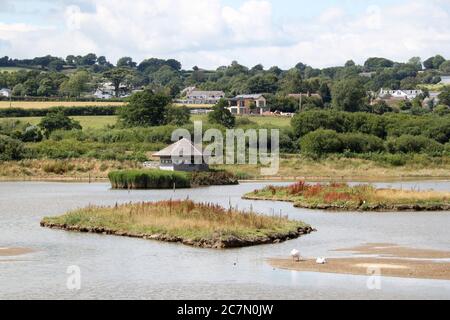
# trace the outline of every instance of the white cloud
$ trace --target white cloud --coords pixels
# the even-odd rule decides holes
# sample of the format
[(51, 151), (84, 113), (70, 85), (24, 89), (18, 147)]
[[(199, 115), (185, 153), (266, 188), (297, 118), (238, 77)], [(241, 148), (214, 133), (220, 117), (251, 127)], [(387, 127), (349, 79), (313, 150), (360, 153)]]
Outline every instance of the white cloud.
[(350, 58), (360, 62), (371, 56), (383, 56), (403, 61), (413, 56), (427, 57), (439, 53), (450, 57), (450, 8), (447, 0), (412, 0), (401, 4), (385, 6), (370, 6), (359, 14), (350, 14), (339, 7), (330, 7), (318, 16), (289, 22), (279, 18), (275, 19), (273, 11), (277, 3), (266, 0), (246, 0), (238, 7), (225, 6), (221, 0), (135, 0), (131, 2), (120, 0), (94, 0), (72, 1), (60, 0), (59, 21), (49, 20), (50, 28), (18, 23), (12, 24), (0, 23), (0, 42), (8, 44), (4, 50), (9, 56), (26, 57), (47, 54), (64, 56), (68, 54), (83, 54), (91, 52), (106, 56), (113, 61), (122, 56), (133, 56), (137, 60), (153, 56), (180, 59), (186, 68), (196, 65), (203, 67), (215, 67), (237, 60), (250, 66), (262, 62), (265, 66), (278, 65), (288, 68), (300, 61), (319, 67), (341, 64)]

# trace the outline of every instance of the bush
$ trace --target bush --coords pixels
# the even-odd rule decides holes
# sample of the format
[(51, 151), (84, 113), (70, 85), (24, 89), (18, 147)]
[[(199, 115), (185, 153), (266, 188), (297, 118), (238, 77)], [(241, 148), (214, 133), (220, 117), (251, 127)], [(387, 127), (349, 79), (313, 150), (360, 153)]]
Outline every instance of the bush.
[(324, 130), (320, 129), (320, 130), (315, 131), (308, 134), (302, 138), (300, 143), (301, 147), (301, 152), (308, 155), (321, 155), (333, 153), (341, 153), (343, 150), (343, 144), (338, 133), (336, 131), (328, 130)]
[(401, 137), (393, 139), (388, 140), (387, 145), (389, 152), (394, 153), (423, 153), (440, 155), (444, 150), (444, 146), (436, 141), (422, 136), (402, 135)]
[(128, 105), (122, 108), (119, 114), (121, 123), (126, 127), (145, 127), (158, 126), (166, 124), (166, 113), (171, 101), (171, 97), (159, 93), (156, 94), (148, 90), (133, 94)]
[(347, 133), (339, 135), (339, 137), (342, 141), (343, 149), (350, 152), (357, 153), (381, 152), (385, 151), (384, 141), (376, 136), (358, 133)]
[(171, 106), (167, 108), (166, 113), (166, 123), (172, 125), (181, 126), (190, 123), (190, 118), (191, 114), (189, 108), (185, 107), (186, 106), (181, 107), (177, 107)]
[(37, 126), (28, 126), (24, 131), (21, 136), (21, 140), (24, 142), (38, 142), (42, 141), (43, 137), (43, 136), (40, 130)]
[(383, 117), (377, 115), (365, 113), (354, 113), (331, 111), (310, 111), (297, 114), (293, 119), (292, 122), (293, 131), (297, 137), (301, 137), (309, 133), (320, 129), (333, 130), (339, 133), (357, 132), (374, 135), (383, 138), (386, 136), (386, 126)]
[(41, 119), (39, 126), (44, 132), (47, 137), (55, 130), (81, 130), (82, 128), (80, 124), (76, 121), (68, 117), (62, 112), (58, 111), (59, 112), (54, 112), (48, 113), (45, 117)]
[(25, 157), (26, 151), (24, 146), (22, 142), (16, 139), (14, 139), (4, 135), (0, 135), (0, 161), (4, 161), (17, 160), (23, 159)]
[(208, 186), (217, 185), (215, 186), (222, 185), (236, 185), (239, 183), (237, 177), (231, 173), (226, 171), (212, 171), (208, 172), (197, 172), (191, 173), (191, 186)]
[(113, 189), (172, 189), (174, 185), (178, 188), (188, 188), (191, 186), (189, 174), (181, 172), (174, 172), (158, 170), (128, 170), (124, 171), (116, 171), (109, 173), (109, 179)]
[(225, 99), (221, 99), (214, 107), (213, 111), (208, 114), (208, 119), (209, 123), (213, 124), (217, 124), (223, 126), (227, 128), (234, 128), (236, 124), (236, 119), (234, 115), (227, 109), (228, 105), (228, 103)]

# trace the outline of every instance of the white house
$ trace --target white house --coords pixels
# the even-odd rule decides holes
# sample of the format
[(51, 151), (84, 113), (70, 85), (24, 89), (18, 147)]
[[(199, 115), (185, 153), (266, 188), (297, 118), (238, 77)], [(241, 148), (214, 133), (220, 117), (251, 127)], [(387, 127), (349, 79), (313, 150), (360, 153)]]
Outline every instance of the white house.
[(421, 90), (387, 90), (381, 89), (379, 95), (380, 98), (384, 98), (389, 97), (396, 99), (412, 100), (423, 93), (423, 91)]
[(99, 89), (97, 89), (93, 95), (98, 99), (110, 99), (114, 97), (114, 95), (108, 92), (104, 92), (103, 90)]
[(205, 91), (195, 90), (191, 90), (187, 92), (186, 99), (183, 103), (190, 104), (217, 104), (221, 99), (225, 98), (225, 93), (222, 91)]
[(12, 92), (10, 89), (3, 88), (1, 89), (0, 90), (0, 96), (9, 98), (10, 96), (11, 98)]
[(270, 109), (267, 105), (267, 99), (261, 94), (249, 94), (245, 95), (239, 95), (234, 98), (229, 100), (229, 109), (232, 114), (240, 115), (244, 115), (255, 114), (262, 115), (266, 112), (270, 111)]
[[(101, 84), (98, 88), (92, 95), (98, 99), (110, 99), (114, 97), (115, 97), (115, 88), (111, 82), (108, 82)], [(124, 85), (121, 85), (119, 89), (119, 96), (120, 98), (124, 98), (130, 96), (130, 91), (128, 87)]]
[(169, 171), (183, 171), (187, 172), (204, 171), (208, 171), (209, 167), (204, 158), (204, 155), (200, 148), (196, 147), (190, 140), (184, 138), (164, 149), (154, 154), (153, 156), (160, 159), (160, 170)]

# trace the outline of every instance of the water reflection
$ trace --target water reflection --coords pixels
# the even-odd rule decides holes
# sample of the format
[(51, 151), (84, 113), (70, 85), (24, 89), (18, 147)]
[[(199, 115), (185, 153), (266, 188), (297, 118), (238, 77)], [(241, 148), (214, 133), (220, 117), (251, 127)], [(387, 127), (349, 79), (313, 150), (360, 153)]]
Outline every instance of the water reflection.
[[(144, 299), (220, 299), (337, 299), (341, 298), (364, 299), (403, 298), (450, 298), (450, 282), (407, 279), (383, 279), (382, 291), (371, 291), (367, 289), (365, 277), (303, 273), (275, 270), (266, 264), (265, 259), (273, 257), (285, 257), (294, 248), (298, 248), (304, 256), (340, 256), (346, 253), (329, 252), (337, 248), (350, 247), (369, 242), (388, 242), (413, 247), (421, 247), (448, 250), (450, 218), (449, 213), (334, 213), (297, 209), (288, 203), (245, 201), (240, 199), (243, 194), (266, 185), (262, 183), (243, 184), (239, 186), (205, 188), (193, 190), (161, 191), (111, 191), (108, 184), (18, 183), (0, 183), (0, 247), (20, 247), (37, 249), (34, 254), (0, 260), (0, 299), (24, 298), (81, 299), (85, 298)], [(184, 199), (188, 197), (196, 201), (213, 202), (226, 206), (232, 205), (268, 214), (281, 212), (295, 219), (303, 220), (318, 229), (317, 233), (287, 243), (226, 251), (204, 250), (177, 245), (133, 239), (86, 234), (70, 233), (39, 228), (39, 221), (45, 216), (59, 215), (69, 210), (92, 204), (111, 205), (133, 201), (156, 201), (164, 199)], [(380, 187), (391, 186), (395, 187), (443, 190), (450, 190), (450, 182), (412, 182), (379, 184)], [(80, 266), (82, 273), (82, 289), (76, 293), (66, 289), (67, 267), (72, 265)]]

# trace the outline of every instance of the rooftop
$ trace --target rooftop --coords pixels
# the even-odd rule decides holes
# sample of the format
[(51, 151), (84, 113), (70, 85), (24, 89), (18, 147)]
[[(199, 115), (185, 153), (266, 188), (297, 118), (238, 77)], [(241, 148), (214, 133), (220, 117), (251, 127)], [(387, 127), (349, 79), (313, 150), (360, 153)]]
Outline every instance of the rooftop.
[(158, 152), (153, 155), (154, 157), (158, 157), (187, 156), (197, 156), (202, 157), (203, 155), (202, 151), (198, 148), (189, 140), (185, 138), (183, 138), (177, 142)]

